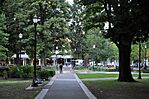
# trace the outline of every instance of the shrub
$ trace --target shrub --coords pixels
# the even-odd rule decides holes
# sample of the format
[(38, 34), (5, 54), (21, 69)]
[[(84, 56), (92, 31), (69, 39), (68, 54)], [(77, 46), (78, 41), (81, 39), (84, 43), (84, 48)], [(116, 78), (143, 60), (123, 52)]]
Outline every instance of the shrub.
[(45, 67), (45, 69), (53, 71), (55, 71), (56, 67), (57, 66), (52, 66), (50, 67)]
[(74, 69), (77, 70), (83, 70), (88, 68), (85, 66), (75, 66)]
[[(109, 72), (116, 71), (116, 69), (114, 68), (110, 68), (103, 66), (94, 66), (94, 70), (97, 71), (108, 71)], [(93, 66), (88, 68), (89, 70), (93, 70)]]
[(33, 77), (33, 67), (31, 66), (13, 66), (11, 67), (10, 68), (9, 73), (9, 77), (16, 78), (29, 78)]
[(19, 75), (18, 77), (19, 70), (17, 66), (14, 66), (10, 67), (10, 68), (8, 73), (9, 77), (15, 78), (19, 78)]
[(41, 70), (37, 72), (38, 76), (42, 79), (44, 79), (48, 80), (49, 77), (53, 77), (55, 75), (55, 71), (51, 70), (47, 70), (43, 69), (44, 70)]
[(33, 76), (33, 67), (31, 66), (22, 66), (20, 67), (21, 71), (21, 74), (22, 78), (32, 78)]
[(3, 72), (0, 72), (0, 77), (3, 77)]

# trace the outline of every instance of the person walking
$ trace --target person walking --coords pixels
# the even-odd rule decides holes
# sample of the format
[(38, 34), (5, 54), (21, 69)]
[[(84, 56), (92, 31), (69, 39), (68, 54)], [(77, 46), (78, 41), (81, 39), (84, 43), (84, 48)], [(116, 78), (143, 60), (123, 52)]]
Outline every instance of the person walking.
[(60, 63), (59, 67), (60, 71), (61, 74), (63, 70), (64, 60), (61, 58), (59, 62)]
[(59, 69), (60, 67), (60, 73), (62, 73), (63, 65), (64, 64), (60, 64)]

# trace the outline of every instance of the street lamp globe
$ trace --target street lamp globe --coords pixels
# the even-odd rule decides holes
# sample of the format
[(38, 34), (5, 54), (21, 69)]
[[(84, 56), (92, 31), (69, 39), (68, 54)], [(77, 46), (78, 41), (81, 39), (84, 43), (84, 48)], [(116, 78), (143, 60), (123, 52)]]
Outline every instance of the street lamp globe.
[(36, 16), (38, 15), (35, 15), (33, 19), (33, 23), (35, 23), (35, 24), (39, 21), (41, 20)]
[(97, 47), (95, 46), (97, 45), (93, 45), (93, 48)]
[(23, 35), (21, 32), (19, 35), (20, 40), (21, 38), (22, 40)]
[(147, 48), (146, 44), (145, 46), (145, 50)]

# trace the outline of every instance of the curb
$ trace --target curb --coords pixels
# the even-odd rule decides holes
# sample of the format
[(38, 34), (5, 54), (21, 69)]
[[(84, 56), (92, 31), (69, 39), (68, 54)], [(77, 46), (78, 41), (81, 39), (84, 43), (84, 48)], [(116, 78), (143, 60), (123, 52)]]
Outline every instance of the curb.
[[(47, 93), (49, 89), (42, 89), (41, 92), (33, 99), (43, 99), (44, 97)], [(53, 83), (57, 76), (58, 75), (54, 75), (51, 79), (48, 84), (44, 85), (47, 86), (52, 86)]]
[(74, 74), (76, 78), (77, 81), (85, 93), (88, 97), (90, 99), (97, 99), (91, 92), (84, 84), (78, 77), (76, 74)]

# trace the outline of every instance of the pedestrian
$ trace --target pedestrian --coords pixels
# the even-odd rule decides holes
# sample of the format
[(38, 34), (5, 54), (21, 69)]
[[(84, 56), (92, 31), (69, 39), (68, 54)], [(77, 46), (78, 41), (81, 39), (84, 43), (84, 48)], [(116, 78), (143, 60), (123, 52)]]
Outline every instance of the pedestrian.
[(64, 64), (60, 64), (59, 69), (60, 67), (60, 73), (62, 73), (63, 65)]

